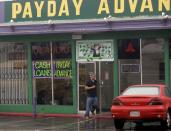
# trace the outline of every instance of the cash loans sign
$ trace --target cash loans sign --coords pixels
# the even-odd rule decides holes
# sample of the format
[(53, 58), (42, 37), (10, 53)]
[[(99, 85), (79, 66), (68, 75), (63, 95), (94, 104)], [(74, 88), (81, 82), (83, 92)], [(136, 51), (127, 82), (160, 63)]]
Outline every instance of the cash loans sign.
[(33, 77), (36, 78), (48, 78), (52, 77), (52, 72), (54, 77), (54, 78), (58, 79), (65, 78), (71, 78), (72, 76), (72, 69), (71, 60), (69, 59), (61, 59), (63, 60), (58, 60), (53, 62), (53, 69), (52, 69), (50, 61), (34, 61), (33, 64)]
[(50, 61), (34, 61), (33, 64), (33, 77), (36, 78), (36, 77), (39, 78), (47, 78), (51, 77), (51, 66)]
[(166, 14), (171, 14), (171, 0), (32, 0), (34, 1), (26, 0), (20, 0), (16, 1), (5, 2), (5, 21), (8, 22), (12, 19), (13, 20), (17, 22), (18, 21), (30, 21), (51, 20), (57, 20), (82, 19), (103, 18), (109, 15), (113, 16), (114, 17), (127, 17), (142, 16), (147, 15), (145, 16), (159, 15), (163, 12), (168, 13)]

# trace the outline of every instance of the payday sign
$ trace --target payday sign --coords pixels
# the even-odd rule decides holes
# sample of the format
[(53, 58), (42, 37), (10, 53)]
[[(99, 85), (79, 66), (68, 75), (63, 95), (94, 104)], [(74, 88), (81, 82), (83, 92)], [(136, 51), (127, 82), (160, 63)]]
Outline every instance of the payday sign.
[(110, 15), (113, 17), (125, 17), (146, 16), (154, 16), (161, 15), (162, 11), (169, 15), (170, 13), (171, 15), (171, 0), (19, 0), (15, 1), (11, 1), (5, 2), (5, 21), (8, 22), (13, 19), (15, 22), (22, 21), (34, 21), (55, 20), (61, 20), (82, 19), (95, 19), (102, 18), (106, 17)]
[(63, 59), (65, 60), (60, 60), (56, 61), (54, 65), (55, 65), (54, 76), (54, 77), (59, 79), (60, 78), (71, 78), (72, 76), (72, 69), (71, 60), (69, 59)]
[(71, 78), (72, 76), (72, 69), (71, 60), (69, 59), (61, 59), (63, 60), (58, 60), (53, 62), (53, 68), (52, 70), (50, 61), (34, 61), (33, 64), (33, 77), (36, 78), (50, 78), (52, 77), (52, 73), (53, 73), (53, 77), (56, 79), (67, 78)]

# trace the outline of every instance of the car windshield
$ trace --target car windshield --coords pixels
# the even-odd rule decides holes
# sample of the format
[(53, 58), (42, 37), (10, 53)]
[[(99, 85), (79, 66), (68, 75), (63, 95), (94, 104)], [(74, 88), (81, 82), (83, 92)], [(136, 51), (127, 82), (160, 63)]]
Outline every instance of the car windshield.
[(139, 87), (130, 87), (125, 90), (122, 94), (123, 95), (159, 95), (159, 87), (149, 87), (151, 86), (147, 87), (148, 86), (142, 87), (143, 86)]

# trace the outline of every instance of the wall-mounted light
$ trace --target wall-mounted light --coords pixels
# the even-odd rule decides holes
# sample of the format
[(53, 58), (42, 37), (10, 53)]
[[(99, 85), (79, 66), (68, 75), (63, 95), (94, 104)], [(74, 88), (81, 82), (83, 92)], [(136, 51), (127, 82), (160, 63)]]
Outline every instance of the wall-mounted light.
[(13, 25), (14, 21), (12, 18), (10, 21), (11, 25), (10, 26), (12, 32), (16, 31), (15, 30), (14, 23)]
[(167, 21), (169, 17), (165, 12), (162, 12), (161, 16), (162, 14), (162, 20), (164, 23), (167, 22)]
[(52, 30), (54, 30), (54, 24), (52, 20), (48, 20), (49, 28)]
[(48, 20), (48, 24), (51, 24), (52, 22), (52, 20)]
[(111, 21), (112, 17), (110, 14), (109, 16), (105, 17), (104, 18), (104, 19), (107, 23)]
[(107, 26), (109, 27), (106, 27), (112, 30), (112, 16), (110, 14), (106, 17), (104, 17), (104, 21), (105, 21)]
[(111, 19), (112, 17), (110, 14), (107, 18), (107, 19)]
[(15, 21), (12, 19), (11, 18), (10, 23), (13, 23)]

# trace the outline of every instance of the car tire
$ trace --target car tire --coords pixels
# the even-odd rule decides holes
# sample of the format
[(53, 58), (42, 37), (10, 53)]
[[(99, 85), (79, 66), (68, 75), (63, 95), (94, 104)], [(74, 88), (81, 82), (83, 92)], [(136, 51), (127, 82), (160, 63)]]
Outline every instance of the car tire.
[(161, 123), (161, 127), (164, 129), (168, 129), (170, 127), (171, 123), (171, 118), (169, 112), (168, 113), (167, 111), (165, 120), (162, 120)]
[(114, 120), (114, 125), (116, 129), (123, 129), (124, 125), (125, 122), (123, 120), (115, 119)]
[(143, 122), (135, 122), (136, 124), (136, 128), (142, 128), (143, 126)]

